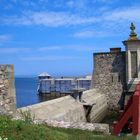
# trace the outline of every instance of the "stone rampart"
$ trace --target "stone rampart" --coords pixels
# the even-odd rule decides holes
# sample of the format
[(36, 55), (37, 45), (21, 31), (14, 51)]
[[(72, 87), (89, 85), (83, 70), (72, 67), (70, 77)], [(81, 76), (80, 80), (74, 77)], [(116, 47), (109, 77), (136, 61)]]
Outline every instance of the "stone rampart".
[(15, 91), (14, 76), (14, 69), (12, 65), (0, 65), (0, 114), (6, 114), (13, 115), (15, 113), (16, 109), (16, 102)]
[[(70, 122), (88, 122), (86, 121), (93, 122), (100, 122), (104, 117), (106, 113), (107, 109), (107, 105), (105, 95), (101, 94), (98, 90), (94, 89), (86, 91), (85, 91), (82, 96), (82, 100), (81, 102), (76, 100), (72, 97), (71, 96), (67, 96), (52, 100), (44, 102), (29, 106), (18, 109), (17, 111), (21, 110), (24, 111), (30, 111), (32, 115), (35, 115), (35, 119), (44, 120), (52, 120)], [(12, 65), (0, 65), (0, 113), (3, 114), (16, 114), (16, 100), (15, 93), (14, 74), (14, 70)]]
[(125, 88), (126, 84), (125, 63), (125, 52), (110, 52), (106, 53), (95, 53), (94, 56), (94, 69), (92, 83), (92, 87), (100, 90), (102, 94), (105, 94), (107, 99), (108, 103), (110, 109), (114, 109), (114, 108), (118, 107), (118, 103), (121, 98), (123, 91)]
[(82, 96), (82, 100), (86, 103), (86, 106), (84, 106), (85, 108), (88, 107), (86, 110), (86, 117), (88, 122), (96, 123), (102, 121), (105, 116), (106, 116), (108, 109), (108, 107), (106, 97), (105, 95), (100, 93), (99, 90), (95, 89), (90, 89), (92, 90), (88, 90), (84, 92)]
[(39, 120), (35, 120), (34, 123), (37, 124), (47, 124), (49, 126), (64, 128), (79, 129), (83, 130), (94, 131), (101, 132), (105, 134), (109, 134), (109, 124), (94, 123), (80, 122), (66, 122), (62, 121), (48, 120), (41, 121)]
[[(25, 107), (16, 110), (15, 84), (14, 83), (14, 70), (12, 65), (0, 65), (0, 114), (4, 114), (13, 115), (15, 119), (16, 118), (22, 118), (18, 116), (20, 111), (24, 112), (25, 111), (29, 111), (31, 112), (33, 118), (35, 116), (35, 122), (38, 120), (47, 124), (52, 126), (68, 128), (72, 128), (95, 131), (108, 132), (109, 128), (108, 125), (104, 124), (97, 124), (98, 121), (99, 122), (103, 119), (106, 114), (107, 110), (107, 104), (105, 95), (101, 94), (98, 90), (94, 89), (86, 91), (83, 93), (81, 102), (75, 99), (71, 96), (67, 96), (52, 100)], [(91, 124), (92, 123), (87, 123), (87, 121), (91, 122), (95, 122), (97, 123)]]
[(73, 97), (69, 96), (65, 96), (60, 98), (48, 101), (33, 105), (21, 108), (20, 108), (17, 110), (27, 111), (29, 110), (35, 117), (35, 119), (46, 120), (44, 119), (53, 120), (61, 121), (72, 122), (86, 122), (85, 111), (82, 104), (79, 104)]
[[(96, 89), (92, 89), (92, 90), (85, 91), (82, 96), (82, 101), (80, 102), (76, 100), (72, 97), (71, 96), (67, 96), (52, 100), (29, 106), (17, 109), (19, 110), (17, 111), (22, 111), (22, 112), (26, 111), (30, 111), (33, 117), (34, 115), (35, 117), (35, 119), (44, 120), (46, 119), (51, 120), (63, 121), (70, 122), (88, 122), (86, 121), (93, 122), (99, 122), (103, 119), (107, 112), (107, 104), (105, 95), (99, 93)], [(88, 121), (87, 119), (88, 117)]]

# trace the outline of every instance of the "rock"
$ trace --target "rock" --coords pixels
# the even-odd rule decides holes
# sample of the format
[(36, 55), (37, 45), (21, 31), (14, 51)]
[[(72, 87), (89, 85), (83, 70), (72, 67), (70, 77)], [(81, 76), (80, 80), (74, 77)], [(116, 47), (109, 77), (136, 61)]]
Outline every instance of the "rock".
[(4, 87), (3, 83), (1, 86), (0, 84), (0, 88), (4, 88)]
[(1, 71), (0, 69), (0, 75), (4, 74), (3, 73), (2, 69)]
[[(94, 123), (88, 123), (82, 122), (78, 123), (77, 121), (77, 123), (71, 122), (58, 121), (54, 120), (46, 120), (44, 121), (47, 125), (55, 127), (67, 128), (78, 129), (85, 130), (94, 131), (103, 132), (105, 134), (109, 134), (109, 126), (108, 124)], [(40, 122), (36, 120), (35, 123), (37, 122), (39, 124), (43, 122), (41, 120)]]

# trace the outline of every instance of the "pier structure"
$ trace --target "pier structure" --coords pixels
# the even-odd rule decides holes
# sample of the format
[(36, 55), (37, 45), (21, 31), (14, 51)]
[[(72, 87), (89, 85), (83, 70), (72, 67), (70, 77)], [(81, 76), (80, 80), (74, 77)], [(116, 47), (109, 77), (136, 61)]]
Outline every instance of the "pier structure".
[(68, 94), (73, 93), (73, 89), (76, 88), (84, 88), (86, 90), (90, 89), (91, 83), (91, 76), (82, 77), (78, 78), (72, 77), (68, 78), (68, 77), (55, 78), (51, 77), (52, 76), (47, 77), (42, 74), (41, 74), (42, 76), (39, 75), (39, 81), (38, 90), (39, 94), (43, 94), (58, 93), (63, 93)]

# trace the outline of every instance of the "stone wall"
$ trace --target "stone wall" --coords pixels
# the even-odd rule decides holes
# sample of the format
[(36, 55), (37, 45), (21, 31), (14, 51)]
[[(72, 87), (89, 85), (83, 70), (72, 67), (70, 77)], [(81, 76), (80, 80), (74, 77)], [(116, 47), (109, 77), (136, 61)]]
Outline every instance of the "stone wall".
[(105, 95), (104, 95), (100, 93), (95, 89), (93, 89), (91, 90), (85, 91), (82, 96), (82, 101), (80, 102), (69, 95), (70, 96), (67, 96), (52, 100), (25, 107), (21, 108), (18, 109), (18, 112), (22, 111), (23, 112), (29, 111), (32, 115), (33, 116), (35, 116), (35, 119), (44, 120), (49, 119), (47, 120), (52, 120), (70, 122), (100, 122), (105, 116), (107, 112), (107, 108), (108, 108), (106, 99)]
[(78, 129), (83, 130), (94, 131), (101, 132), (105, 134), (109, 134), (109, 124), (94, 123), (80, 122), (66, 122), (62, 121), (48, 120), (42, 120), (44, 121), (39, 120), (35, 120), (34, 123), (37, 124), (48, 124), (46, 125), (56, 127), (63, 128), (67, 128)]
[(69, 96), (65, 96), (57, 99), (52, 99), (54, 100), (47, 101), (33, 105), (17, 109), (20, 111), (21, 110), (22, 112), (26, 111), (30, 111), (33, 117), (34, 115), (35, 117), (35, 119), (46, 120), (44, 119), (53, 120), (61, 121), (72, 122), (86, 122), (85, 111), (82, 104), (79, 104), (73, 97)]
[(99, 89), (102, 93), (103, 94), (105, 94), (108, 102), (109, 108), (112, 109), (116, 108), (121, 97), (122, 93), (125, 88), (126, 83), (125, 64), (125, 52), (123, 52), (119, 51), (121, 52), (116, 52), (98, 53), (94, 53), (94, 69), (92, 82), (92, 87), (95, 88)]
[[(83, 104), (85, 108), (88, 108), (84, 111), (86, 111), (86, 117), (88, 122), (97, 123), (97, 122), (101, 122), (107, 114), (108, 112), (108, 107), (106, 97), (105, 95), (100, 93), (99, 90), (95, 89), (91, 89), (91, 90), (84, 91), (82, 96), (82, 100), (86, 103), (84, 104)], [(89, 115), (88, 113), (89, 111)]]
[(15, 119), (20, 119), (25, 117), (21, 115), (20, 115), (20, 111), (24, 112), (28, 111), (30, 112), (32, 117), (35, 117), (33, 122), (36, 124), (46, 124), (50, 126), (56, 127), (67, 128), (78, 129), (85, 130), (102, 132), (106, 134), (110, 133), (109, 132), (109, 126), (108, 124), (104, 124), (98, 123), (106, 116), (108, 109), (107, 101), (105, 95), (101, 94), (98, 90), (94, 89), (84, 91), (81, 101), (77, 100), (70, 96), (67, 96), (52, 100), (29, 106), (21, 108), (18, 109), (19, 115), (17, 118), (13, 118)]
[(15, 91), (14, 76), (14, 69), (12, 65), (0, 65), (0, 114), (6, 114), (13, 115), (15, 113), (16, 109), (16, 102)]
[(52, 100), (44, 102), (29, 106), (21, 108), (17, 110), (16, 109), (15, 85), (14, 78), (14, 69), (12, 65), (0, 65), (0, 114), (5, 114), (16, 115), (17, 111), (31, 111), (31, 115), (35, 115), (35, 119), (44, 120), (52, 120), (70, 122), (88, 122), (86, 121), (93, 122), (99, 122), (103, 119), (106, 114), (107, 108), (107, 104), (105, 95), (101, 94), (98, 90), (94, 89), (90, 90), (84, 92), (82, 96), (82, 101), (77, 100), (70, 96), (67, 96)]

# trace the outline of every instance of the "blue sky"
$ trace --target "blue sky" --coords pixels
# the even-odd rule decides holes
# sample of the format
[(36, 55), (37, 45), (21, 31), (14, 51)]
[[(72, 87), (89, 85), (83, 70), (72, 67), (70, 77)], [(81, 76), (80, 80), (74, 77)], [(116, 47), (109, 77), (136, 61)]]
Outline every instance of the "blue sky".
[(108, 51), (110, 47), (120, 47), (124, 50), (122, 43), (122, 41), (128, 38), (129, 32), (129, 27), (131, 22), (135, 22), (137, 33), (140, 33), (140, 4), (139, 0), (70, 0), (0, 0), (0, 64), (14, 64), (15, 70), (15, 75), (37, 75), (40, 73), (45, 71), (54, 76), (58, 76), (65, 75), (63, 76), (82, 75), (91, 74), (93, 67), (93, 62), (92, 58), (94, 52)]

